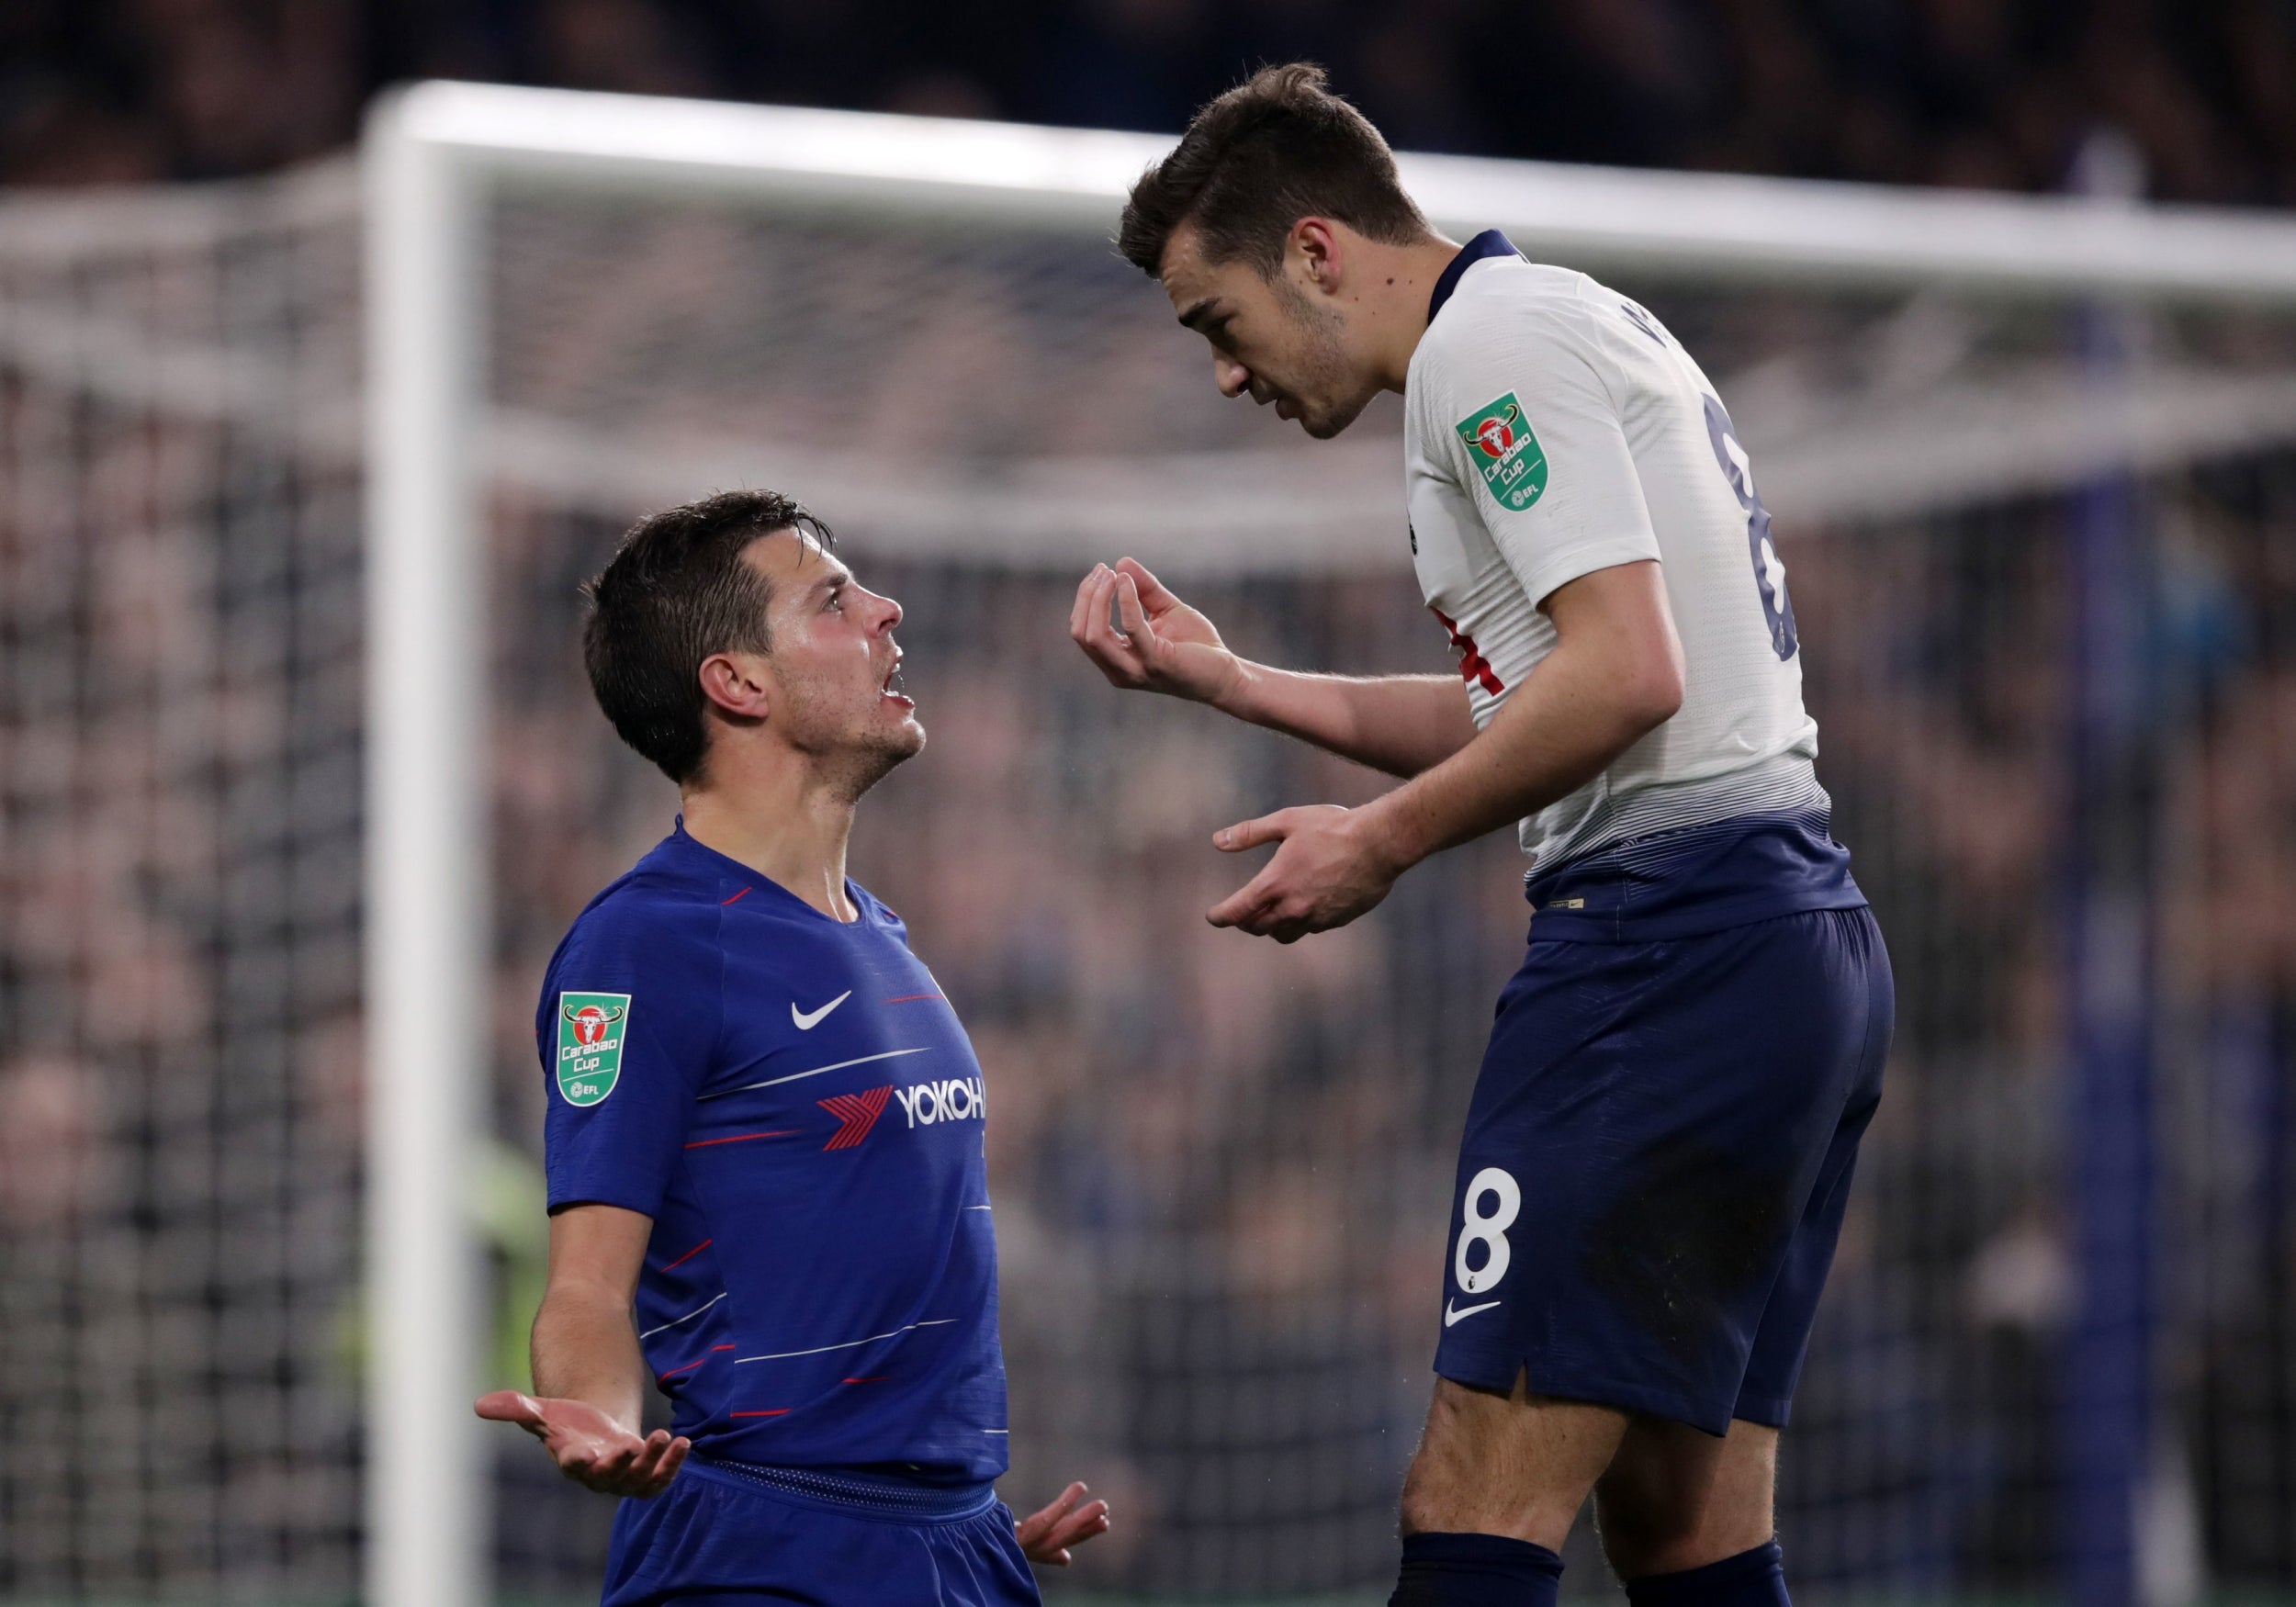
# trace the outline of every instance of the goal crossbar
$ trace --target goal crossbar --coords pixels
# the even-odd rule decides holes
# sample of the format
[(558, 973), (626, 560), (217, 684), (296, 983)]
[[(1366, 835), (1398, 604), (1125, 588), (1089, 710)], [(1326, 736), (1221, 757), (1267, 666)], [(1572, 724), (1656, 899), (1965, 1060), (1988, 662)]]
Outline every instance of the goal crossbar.
[[(1126, 186), (1171, 143), (1166, 137), (433, 82), (380, 99), (366, 126), (368, 693), (367, 1005), (370, 1101), (368, 1599), (378, 1607), (474, 1607), (483, 1592), (483, 1449), (470, 1410), (479, 1302), (464, 1197), (489, 1066), (490, 944), (480, 498), (485, 200), (500, 186), (725, 197), (790, 210), (947, 219), (981, 228), (1109, 233)], [(1499, 226), (1536, 255), (1726, 279), (2296, 305), (2296, 223), (2265, 216), (2121, 203), (1903, 191), (1849, 185), (1405, 154), (1403, 180), (1438, 225), (1455, 232)]]
[[(1714, 276), (1799, 278), (1838, 285), (1922, 285), (2296, 303), (2296, 222), (2275, 214), (2162, 205), (2105, 204), (2081, 197), (1915, 190), (1872, 185), (1408, 153), (1398, 158), (1406, 185), (1440, 228), (1501, 228), (1536, 254)], [(1142, 169), (1171, 148), (1170, 136), (434, 82), (410, 87), (379, 104), (369, 137), (417, 145), (467, 174), (599, 190), (714, 192), (844, 210), (951, 214), (988, 226), (1111, 230), (1116, 205)]]

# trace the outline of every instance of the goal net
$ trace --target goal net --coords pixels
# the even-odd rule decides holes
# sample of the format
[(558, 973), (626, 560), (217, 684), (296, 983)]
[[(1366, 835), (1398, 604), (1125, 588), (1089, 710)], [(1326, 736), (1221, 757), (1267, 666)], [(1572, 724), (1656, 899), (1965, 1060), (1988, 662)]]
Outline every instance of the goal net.
[[(462, 1429), (471, 1392), (517, 1383), (541, 1266), (540, 1082), (529, 1023), (543, 963), (574, 913), (670, 826), (674, 792), (611, 736), (581, 678), (579, 588), (636, 513), (732, 485), (791, 490), (824, 514), (866, 583), (902, 600), (908, 679), (932, 744), (863, 805), (853, 869), (900, 912), (972, 1030), (988, 1077), (1017, 1507), (1087, 1478), (1120, 1516), (1057, 1588), (1078, 1598), (1380, 1601), (1392, 1568), (1394, 1498), (1429, 1392), (1454, 1151), (1497, 990), (1519, 959), (1527, 914), (1506, 833), (1425, 863), (1357, 925), (1286, 949), (1206, 928), (1200, 916), (1241, 877), (1209, 832), (1282, 804), (1370, 798), (1377, 778), (1198, 710), (1110, 691), (1065, 638), (1069, 598), (1093, 561), (1140, 556), (1257, 659), (1352, 671), (1446, 667), (1409, 574), (1392, 401), (1328, 444), (1221, 399), (1157, 290), (1110, 253), (1108, 182), (1154, 143), (1024, 131), (1035, 164), (966, 181), (963, 126), (806, 114), (705, 160), (674, 144), (680, 108), (503, 92), (584, 129), (590, 152), (456, 168), (436, 250), (379, 292), (400, 319), (362, 356), (362, 276), (407, 243), (363, 236), (360, 176), (338, 165), (259, 185), (0, 205), (0, 1595), (15, 1601), (576, 1601), (595, 1589), (611, 1506), (560, 1481), (522, 1436)], [(1981, 1600), (2054, 1589), (2160, 1602), (2296, 1595), (2296, 271), (2285, 233), (2122, 208), (2084, 254), (2086, 214), (1795, 187), (1422, 161), (1411, 172), (1450, 232), (1499, 223), (1536, 255), (1590, 268), (1664, 319), (1718, 383), (1777, 523), (1837, 824), (1895, 954), (1901, 1026), (1782, 1467), (1780, 1526), (1801, 1600)], [(463, 559), (387, 550), (411, 509), (436, 516)], [(1611, 1590), (1582, 1523), (1567, 1589)], [(408, 405), (465, 387), (446, 431)]]

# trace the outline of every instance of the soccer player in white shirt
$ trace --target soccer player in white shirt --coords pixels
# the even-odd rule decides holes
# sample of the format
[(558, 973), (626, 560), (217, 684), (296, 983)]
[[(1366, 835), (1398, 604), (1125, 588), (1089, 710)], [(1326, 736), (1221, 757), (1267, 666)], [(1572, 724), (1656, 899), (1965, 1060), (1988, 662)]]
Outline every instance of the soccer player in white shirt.
[(1217, 833), (1223, 850), (1278, 845), (1261, 871), (1209, 914), (1213, 924), (1289, 942), (1363, 915), (1421, 858), (1518, 821), (1535, 918), (1524, 965), (1504, 992), (1462, 1137), (1431, 1414), (1404, 1489), (1399, 1607), (1554, 1601), (1563, 1538), (1591, 1490), (1608, 1557), (1642, 1607), (1773, 1607), (1788, 1600), (1771, 1514), (1776, 1448), (1838, 1232), (1859, 1139), (1874, 1107), (1895, 1008), (1885, 949), (1828, 824), (1789, 595), (1750, 466), (1711, 382), (1649, 312), (1580, 273), (1526, 263), (1496, 230), (1461, 245), (1435, 234), (1401, 187), (1385, 141), (1310, 65), (1270, 68), (1209, 105), (1129, 198), (1119, 246), (1164, 286), (1182, 323), (1211, 343), (1215, 383), (1329, 439), (1384, 389), (1405, 396), (1408, 534), (1423, 596), (1458, 657), (1458, 676), (1324, 677), (1254, 665), (1134, 560), (1096, 568), (1078, 590), (1071, 634), (1115, 685), (1189, 698), (1407, 779), (1369, 806), (1291, 808)]

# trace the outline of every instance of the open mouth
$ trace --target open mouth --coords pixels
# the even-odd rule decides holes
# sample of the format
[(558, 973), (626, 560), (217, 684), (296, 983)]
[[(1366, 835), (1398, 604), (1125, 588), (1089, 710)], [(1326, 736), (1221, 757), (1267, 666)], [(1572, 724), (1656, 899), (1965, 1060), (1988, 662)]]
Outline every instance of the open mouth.
[(902, 679), (901, 667), (903, 656), (896, 653), (881, 684), (881, 695), (913, 706), (913, 700), (909, 699), (902, 689)]

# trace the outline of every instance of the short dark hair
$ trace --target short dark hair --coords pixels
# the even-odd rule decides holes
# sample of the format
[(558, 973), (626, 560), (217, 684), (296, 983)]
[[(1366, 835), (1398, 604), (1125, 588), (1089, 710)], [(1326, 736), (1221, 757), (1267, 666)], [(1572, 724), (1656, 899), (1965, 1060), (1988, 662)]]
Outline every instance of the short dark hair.
[(703, 660), (719, 652), (770, 652), (766, 611), (772, 596), (771, 585), (742, 559), (753, 541), (787, 529), (824, 548), (835, 539), (827, 527), (793, 498), (766, 489), (722, 492), (648, 515), (625, 533), (608, 565), (583, 588), (591, 606), (583, 635), (584, 661), (598, 703), (624, 741), (681, 785), (702, 775), (706, 756), (705, 699), (697, 676)]
[(1329, 90), (1324, 69), (1311, 62), (1266, 67), (1200, 108), (1173, 152), (1146, 170), (1131, 189), (1120, 225), (1117, 248), (1130, 261), (1155, 278), (1171, 235), (1185, 222), (1196, 228), (1208, 263), (1246, 260), (1266, 279), (1280, 272), (1285, 237), (1300, 218), (1313, 215), (1334, 219), (1374, 241), (1404, 245), (1425, 238), (1433, 231), (1401, 185), (1391, 151), (1376, 128), (1346, 100)]

